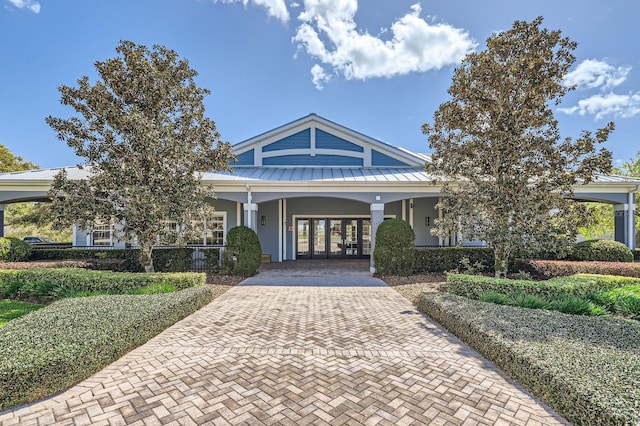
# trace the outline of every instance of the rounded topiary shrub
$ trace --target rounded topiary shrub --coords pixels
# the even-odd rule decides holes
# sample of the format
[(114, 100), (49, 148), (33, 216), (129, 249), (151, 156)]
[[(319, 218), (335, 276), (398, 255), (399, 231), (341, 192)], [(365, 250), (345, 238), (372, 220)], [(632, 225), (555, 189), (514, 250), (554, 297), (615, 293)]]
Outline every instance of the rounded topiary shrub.
[(394, 219), (389, 219), (382, 222), (379, 226), (376, 233), (375, 246), (373, 254), (376, 274), (382, 276), (396, 275), (405, 276), (413, 274), (416, 260), (415, 243), (415, 233), (409, 224), (405, 221)]
[(626, 246), (622, 243), (610, 240), (587, 240), (575, 244), (572, 249), (569, 257), (571, 260), (586, 261), (630, 262), (633, 262), (634, 258), (633, 252)]
[(228, 272), (233, 275), (240, 275), (246, 277), (252, 276), (256, 274), (260, 265), (262, 256), (262, 251), (259, 239), (256, 233), (250, 228), (243, 226), (239, 226), (230, 229), (227, 235), (224, 253), (223, 254), (223, 265)]
[(11, 237), (0, 237), (0, 261), (14, 262), (25, 261), (31, 252), (31, 245), (19, 239)]

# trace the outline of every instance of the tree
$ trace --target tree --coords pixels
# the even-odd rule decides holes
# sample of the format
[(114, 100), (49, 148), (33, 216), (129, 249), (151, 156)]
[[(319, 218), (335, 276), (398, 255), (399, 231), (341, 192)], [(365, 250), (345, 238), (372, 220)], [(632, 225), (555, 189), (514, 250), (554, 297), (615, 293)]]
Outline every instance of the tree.
[(596, 173), (607, 173), (611, 167), (611, 153), (605, 149), (596, 150), (596, 145), (605, 141), (614, 127), (613, 122), (595, 132), (583, 131), (577, 139), (567, 138), (561, 140), (557, 123), (551, 106), (559, 104), (567, 91), (576, 88), (563, 85), (563, 78), (575, 60), (572, 53), (577, 44), (555, 31), (540, 28), (542, 16), (531, 22), (516, 21), (510, 30), (492, 35), (487, 41), (487, 50), (468, 54), (454, 74), (449, 92), (451, 99), (441, 105), (434, 115), (434, 123), (422, 125), (434, 153), (425, 168), (443, 185), (443, 197), (440, 207), (445, 211), (444, 219), (436, 222), (436, 233), (443, 236), (452, 231), (461, 233), (464, 238), (484, 240), (494, 249), (496, 276), (505, 276), (509, 259), (524, 250), (546, 250), (559, 243), (573, 241), (575, 230), (585, 217), (584, 207), (571, 200), (574, 184), (591, 182)]
[(0, 144), (0, 173), (3, 173), (19, 171), (23, 171), (40, 168), (36, 164), (26, 161), (20, 156), (16, 156), (4, 145)]
[(194, 221), (203, 220), (213, 209), (205, 200), (214, 196), (212, 189), (201, 184), (201, 171), (229, 169), (230, 144), (221, 141), (214, 122), (205, 116), (204, 97), (211, 92), (197, 86), (194, 80), (197, 74), (184, 59), (179, 59), (176, 52), (161, 46), (147, 47), (122, 40), (116, 49), (118, 57), (95, 63), (98, 79), (93, 85), (86, 76), (79, 79), (77, 87), (60, 86), (61, 102), (74, 108), (78, 115), (68, 119), (48, 117), (47, 122), (78, 156), (85, 158), (84, 168), (90, 173), (84, 180), (71, 180), (64, 169), (55, 178), (50, 194), (53, 199), (53, 210), (58, 224), (76, 223), (89, 231), (97, 223), (113, 224), (114, 236), (121, 241), (137, 244), (140, 249), (140, 261), (147, 273), (153, 271), (152, 252), (158, 242), (179, 244), (192, 229)]

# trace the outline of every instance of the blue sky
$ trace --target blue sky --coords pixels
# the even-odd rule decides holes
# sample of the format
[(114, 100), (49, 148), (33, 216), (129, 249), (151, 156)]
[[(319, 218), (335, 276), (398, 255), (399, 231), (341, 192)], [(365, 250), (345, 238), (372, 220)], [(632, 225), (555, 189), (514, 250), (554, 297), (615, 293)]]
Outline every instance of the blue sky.
[(636, 0), (585, 0), (489, 1), (461, 0), (436, 1), (396, 0), (117, 0), (102, 1), (70, 0), (0, 0), (0, 141), (14, 153), (43, 167), (71, 166), (80, 161), (43, 121), (47, 115), (66, 118), (73, 115), (73, 110), (60, 104), (58, 85), (73, 85), (84, 74), (95, 80), (94, 62), (113, 57), (119, 40), (130, 40), (144, 45), (162, 44), (178, 52), (199, 74), (197, 83), (213, 92), (206, 100), (207, 115), (215, 121), (223, 139), (234, 144), (313, 112), (381, 141), (418, 152), (430, 152), (420, 126), (432, 121), (434, 112), (447, 98), (453, 70), (468, 51), (485, 49), (485, 41), (493, 32), (510, 29), (515, 20), (530, 20), (543, 15), (545, 28), (560, 30), (579, 44), (570, 81), (579, 85), (556, 110), (563, 136), (578, 137), (581, 129), (594, 130), (613, 120), (617, 127), (605, 146), (612, 151), (617, 162), (630, 160), (639, 149), (640, 119), (640, 3)]

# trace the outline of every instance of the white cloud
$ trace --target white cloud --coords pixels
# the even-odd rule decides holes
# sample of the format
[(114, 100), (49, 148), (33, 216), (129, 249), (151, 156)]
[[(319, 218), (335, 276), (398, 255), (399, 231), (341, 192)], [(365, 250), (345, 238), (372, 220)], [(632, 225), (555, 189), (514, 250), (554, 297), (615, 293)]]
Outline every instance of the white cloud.
[[(283, 22), (287, 22), (290, 17), (284, 0), (251, 0), (252, 4), (263, 7), (267, 10), (267, 14), (272, 17), (278, 19)], [(250, 0), (212, 0), (216, 3), (237, 3), (241, 2), (246, 8)], [(12, 1), (21, 1), (19, 0), (9, 0)]]
[(597, 120), (608, 116), (612, 116), (620, 118), (630, 118), (640, 114), (640, 92), (623, 95), (612, 93), (594, 95), (588, 98), (580, 100), (576, 106), (565, 108), (559, 108), (560, 111), (570, 115), (577, 113), (582, 116), (589, 115), (594, 115)]
[(35, 13), (39, 13), (41, 8), (40, 4), (36, 1), (30, 0), (7, 0), (16, 7), (21, 9), (24, 8), (30, 10)]
[[(302, 22), (293, 38), (308, 54), (347, 78), (363, 80), (375, 77), (389, 77), (407, 74), (411, 72), (423, 72), (459, 63), (465, 55), (476, 47), (476, 42), (464, 31), (445, 24), (430, 24), (420, 17), (421, 9), (420, 4), (413, 4), (410, 12), (392, 23), (390, 29), (392, 37), (387, 41), (358, 30), (354, 19), (358, 5), (357, 0), (304, 0), (304, 9), (297, 18)], [(327, 75), (319, 65), (312, 72), (313, 77)]]
[(324, 84), (331, 80), (331, 75), (328, 75), (320, 65), (316, 64), (311, 68), (312, 80), (313, 84), (315, 85), (316, 89), (321, 90), (324, 88)]
[(640, 92), (624, 94), (614, 93), (611, 89), (625, 82), (631, 70), (631, 67), (616, 67), (600, 60), (588, 59), (579, 64), (574, 70), (565, 76), (564, 83), (568, 86), (575, 86), (579, 89), (587, 90), (591, 89), (600, 92), (580, 100), (576, 105), (564, 108), (558, 108), (559, 111), (570, 115), (576, 114), (582, 116), (592, 115), (598, 120), (606, 117), (625, 118), (630, 118), (640, 114)]
[(632, 67), (615, 67), (603, 61), (588, 59), (579, 64), (575, 69), (566, 75), (564, 81), (569, 86), (575, 85), (580, 89), (586, 89), (601, 88), (604, 90), (620, 85), (625, 81)]

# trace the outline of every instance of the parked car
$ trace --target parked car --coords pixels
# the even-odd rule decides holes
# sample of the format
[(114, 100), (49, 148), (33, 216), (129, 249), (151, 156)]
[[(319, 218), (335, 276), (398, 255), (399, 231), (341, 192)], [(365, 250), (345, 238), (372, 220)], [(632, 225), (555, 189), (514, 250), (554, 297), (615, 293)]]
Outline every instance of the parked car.
[(30, 244), (58, 244), (60, 243), (48, 237), (32, 236), (28, 236), (23, 238), (23, 242), (24, 241)]

